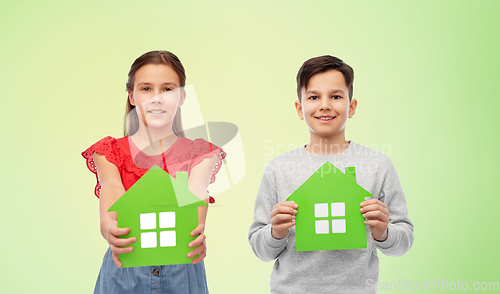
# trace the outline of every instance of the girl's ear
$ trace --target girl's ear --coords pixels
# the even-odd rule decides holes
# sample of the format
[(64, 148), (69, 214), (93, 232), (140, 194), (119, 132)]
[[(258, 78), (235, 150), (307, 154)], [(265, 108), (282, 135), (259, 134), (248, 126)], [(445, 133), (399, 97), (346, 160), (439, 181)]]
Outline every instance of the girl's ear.
[(301, 104), (301, 102), (299, 101), (295, 101), (295, 105), (297, 113), (300, 119), (302, 120), (304, 119), (303, 114), (303, 110)]
[(129, 101), (132, 106), (136, 106), (135, 103), (135, 101), (133, 97), (133, 93), (129, 91), (128, 94), (129, 97)]
[(186, 95), (186, 90), (185, 92), (184, 88), (183, 86), (180, 94), (180, 98), (179, 102), (178, 107), (181, 107), (185, 101)]

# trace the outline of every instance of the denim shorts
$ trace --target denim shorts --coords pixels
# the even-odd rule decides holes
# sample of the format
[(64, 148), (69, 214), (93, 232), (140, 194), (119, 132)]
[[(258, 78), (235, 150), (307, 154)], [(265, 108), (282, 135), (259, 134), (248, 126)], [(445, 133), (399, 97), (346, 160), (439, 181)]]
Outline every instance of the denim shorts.
[(205, 270), (203, 261), (197, 264), (185, 264), (154, 266), (120, 268), (113, 262), (111, 250), (108, 248), (103, 261), (96, 284), (94, 294), (135, 293), (133, 294), (150, 293), (201, 294), (208, 293)]

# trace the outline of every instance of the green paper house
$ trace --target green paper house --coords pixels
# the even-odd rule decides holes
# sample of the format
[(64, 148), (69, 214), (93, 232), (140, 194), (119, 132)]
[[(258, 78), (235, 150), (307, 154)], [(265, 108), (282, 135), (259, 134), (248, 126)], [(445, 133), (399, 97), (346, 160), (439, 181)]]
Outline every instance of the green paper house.
[(198, 226), (198, 207), (208, 205), (188, 190), (188, 172), (177, 172), (175, 179), (163, 170), (155, 166), (145, 174), (107, 211), (117, 211), (118, 227), (131, 227), (131, 232), (121, 238), (137, 237), (137, 241), (131, 245), (134, 249), (132, 253), (119, 254), (119, 258), (124, 267), (147, 266), (191, 263), (191, 259), (185, 255), (194, 249), (188, 247), (188, 243), (197, 238), (190, 236), (191, 231)]
[(345, 167), (345, 174), (328, 161), (322, 166), (316, 172), (288, 197), (287, 201), (294, 201), (298, 206), (295, 222), (296, 246), (297, 251), (333, 250), (367, 248), (367, 229), (360, 211), (360, 203), (373, 195), (357, 184), (356, 180), (355, 167)]

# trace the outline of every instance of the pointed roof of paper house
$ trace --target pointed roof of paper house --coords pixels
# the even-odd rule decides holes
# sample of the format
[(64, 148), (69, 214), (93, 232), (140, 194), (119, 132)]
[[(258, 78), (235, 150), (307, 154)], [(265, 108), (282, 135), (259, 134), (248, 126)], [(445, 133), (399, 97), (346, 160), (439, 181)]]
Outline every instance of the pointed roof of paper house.
[[(345, 173), (340, 170), (331, 163), (327, 161), (296, 190), (288, 197), (287, 201), (299, 201), (302, 199), (308, 199), (312, 198), (316, 201), (327, 200), (333, 200), (332, 197), (337, 197), (347, 193), (351, 195), (360, 195), (361, 198), (373, 196), (356, 182), (356, 176), (355, 167), (345, 167)], [(314, 193), (310, 194), (312, 190)]]
[(172, 207), (203, 206), (207, 206), (207, 204), (188, 190), (188, 172), (176, 172), (176, 178), (172, 177), (166, 172), (156, 165), (145, 174), (119, 199), (112, 205), (108, 211), (128, 210), (133, 209), (135, 210), (147, 207)]

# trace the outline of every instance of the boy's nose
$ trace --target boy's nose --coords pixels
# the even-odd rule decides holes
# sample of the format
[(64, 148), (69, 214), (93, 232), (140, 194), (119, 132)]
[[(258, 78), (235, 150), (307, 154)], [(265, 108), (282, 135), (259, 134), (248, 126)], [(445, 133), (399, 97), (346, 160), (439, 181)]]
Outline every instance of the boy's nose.
[(322, 101), (320, 105), (320, 109), (323, 110), (330, 110), (331, 108), (331, 106), (329, 102), (331, 102), (327, 99), (323, 99), (320, 101)]

